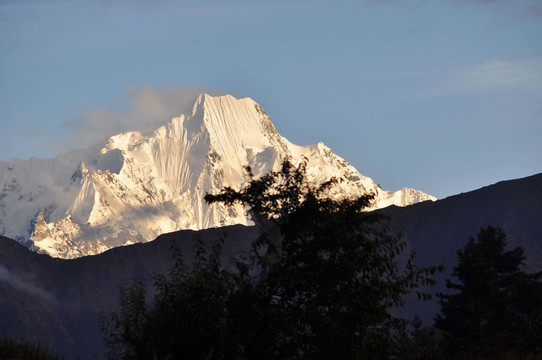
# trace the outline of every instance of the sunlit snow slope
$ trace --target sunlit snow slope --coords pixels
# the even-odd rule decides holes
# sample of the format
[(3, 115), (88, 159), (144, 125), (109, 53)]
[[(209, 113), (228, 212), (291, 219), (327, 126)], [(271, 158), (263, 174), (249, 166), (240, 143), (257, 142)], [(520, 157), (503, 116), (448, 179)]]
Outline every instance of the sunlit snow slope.
[(343, 195), (353, 196), (371, 192), (376, 193), (375, 208), (396, 204), (402, 206), (435, 198), (416, 190), (403, 189), (394, 193), (382, 190), (369, 178), (364, 176), (322, 143), (298, 147), (279, 135), (265, 111), (250, 98), (238, 99), (228, 95), (215, 97), (204, 94), (199, 96), (190, 115), (181, 115), (147, 136), (137, 132), (127, 132), (112, 137), (104, 144), (60, 155), (53, 159), (12, 160), (0, 163), (0, 234), (17, 240), (38, 251), (47, 253), (54, 257), (71, 258), (99, 253), (114, 247), (151, 240), (161, 234), (181, 229), (200, 229), (249, 222), (242, 207), (226, 208), (219, 204), (207, 205), (203, 199), (206, 193), (215, 193), (225, 186), (240, 187), (247, 181), (242, 166), (250, 165), (257, 176), (276, 168), (287, 155), (298, 161), (304, 156), (309, 160), (308, 172), (315, 181), (323, 181), (335, 176), (347, 179), (340, 184)]

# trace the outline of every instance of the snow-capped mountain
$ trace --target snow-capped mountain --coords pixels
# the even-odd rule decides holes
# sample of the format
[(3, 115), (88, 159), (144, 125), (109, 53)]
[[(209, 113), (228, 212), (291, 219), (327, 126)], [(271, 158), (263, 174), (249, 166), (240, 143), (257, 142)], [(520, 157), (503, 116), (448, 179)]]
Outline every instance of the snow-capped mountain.
[(248, 181), (242, 167), (249, 165), (256, 176), (277, 168), (286, 156), (290, 156), (294, 162), (306, 157), (308, 161), (308, 174), (316, 181), (323, 181), (335, 176), (347, 179), (340, 184), (342, 195), (354, 196), (373, 191), (376, 195), (375, 209), (393, 204), (403, 206), (435, 198), (416, 190), (406, 188), (396, 192), (383, 191), (369, 178), (360, 174), (357, 170), (322, 143), (298, 147), (279, 135), (265, 111), (250, 98), (237, 99), (229, 95), (216, 97), (203, 94), (198, 97), (191, 114), (175, 118), (149, 135), (134, 131), (112, 136), (106, 143), (60, 155), (53, 159), (12, 160), (0, 163), (0, 234), (15, 239), (38, 251), (47, 253), (54, 257), (71, 258), (100, 253), (114, 247), (152, 240), (160, 234), (181, 229), (200, 229), (235, 224), (249, 224), (244, 207), (226, 208), (221, 204), (207, 205), (203, 199), (205, 193), (216, 193), (225, 186), (238, 188)]

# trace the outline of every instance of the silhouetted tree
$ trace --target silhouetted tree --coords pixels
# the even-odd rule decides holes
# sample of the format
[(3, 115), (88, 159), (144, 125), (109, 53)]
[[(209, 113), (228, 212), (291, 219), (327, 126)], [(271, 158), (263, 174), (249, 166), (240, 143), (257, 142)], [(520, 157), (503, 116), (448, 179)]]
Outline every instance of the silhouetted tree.
[(137, 283), (121, 293), (121, 311), (101, 318), (107, 343), (113, 358), (144, 358), (225, 359), (308, 359), (316, 358), (365, 359), (387, 358), (398, 352), (405, 334), (407, 321), (393, 315), (392, 308), (403, 305), (405, 295), (415, 292), (424, 299), (430, 295), (418, 291), (418, 284), (432, 284), (430, 277), (440, 267), (418, 268), (415, 264), (414, 255), (404, 256), (405, 243), (385, 229), (383, 215), (364, 211), (374, 196), (369, 194), (355, 199), (330, 197), (330, 193), (340, 180), (333, 179), (320, 185), (313, 185), (306, 177), (306, 161), (296, 166), (286, 159), (280, 169), (256, 179), (248, 167), (249, 184), (238, 191), (228, 187), (216, 195), (208, 195), (204, 198), (210, 203), (222, 202), (229, 206), (238, 203), (245, 204), (262, 234), (253, 244), (252, 252), (240, 260), (235, 260), (233, 268), (225, 269), (220, 262), (220, 242), (207, 257), (203, 244), (199, 243), (196, 260), (192, 267), (185, 266), (179, 256), (169, 277), (154, 277), (158, 292), (153, 302), (147, 306), (142, 285)]
[(542, 283), (540, 279), (542, 273), (527, 274), (519, 269), (525, 260), (524, 251), (520, 246), (506, 252), (506, 237), (502, 230), (490, 226), (477, 233), (477, 239), (470, 238), (464, 249), (457, 251), (458, 263), (452, 275), (458, 278), (458, 284), (447, 280), (446, 287), (456, 291), (450, 294), (440, 294), (441, 311), (435, 322), (435, 326), (448, 334), (444, 343), (443, 352), (453, 358), (516, 358), (541, 351), (542, 337)]
[[(245, 286), (250, 286), (250, 277), (241, 263), (235, 272), (227, 270), (221, 265), (222, 239), (216, 242), (209, 253), (201, 240), (197, 237), (195, 241), (196, 253), (194, 261), (190, 267), (184, 263), (182, 255), (178, 248), (174, 248), (175, 265), (167, 276), (153, 274), (152, 280), (157, 292), (152, 303), (147, 305), (146, 299), (147, 295), (143, 281), (136, 281), (129, 287), (121, 288), (120, 311), (101, 316), (100, 321), (106, 344), (109, 350), (109, 359), (235, 359), (244, 354), (242, 347), (243, 336), (251, 337), (246, 332), (251, 329), (245, 327), (249, 322), (240, 321), (238, 298), (244, 299)], [(247, 307), (244, 311), (249, 312)]]
[(0, 359), (13, 360), (59, 360), (64, 358), (58, 355), (52, 350), (47, 348), (38, 342), (24, 339), (6, 338), (0, 338)]
[[(249, 184), (239, 191), (227, 187), (219, 195), (207, 195), (205, 199), (210, 202), (222, 202), (229, 206), (238, 203), (246, 205), (263, 234), (255, 244), (254, 254), (259, 254), (257, 265), (264, 270), (256, 289), (265, 313), (273, 315), (265, 321), (266, 331), (278, 339), (271, 345), (278, 358), (375, 358), (386, 357), (396, 350), (405, 331), (406, 321), (395, 317), (390, 310), (404, 304), (404, 296), (416, 290), (419, 282), (434, 283), (427, 277), (441, 268), (435, 267), (421, 269), (415, 266), (414, 255), (405, 258), (405, 266), (402, 271), (398, 265), (398, 256), (403, 253), (406, 244), (382, 226), (383, 215), (364, 211), (375, 195), (369, 194), (353, 199), (347, 198), (339, 199), (331, 197), (330, 193), (340, 180), (333, 179), (320, 185), (314, 185), (306, 178), (306, 161), (296, 166), (286, 159), (281, 169), (256, 179), (248, 167)], [(418, 293), (420, 297), (429, 297), (424, 293)]]

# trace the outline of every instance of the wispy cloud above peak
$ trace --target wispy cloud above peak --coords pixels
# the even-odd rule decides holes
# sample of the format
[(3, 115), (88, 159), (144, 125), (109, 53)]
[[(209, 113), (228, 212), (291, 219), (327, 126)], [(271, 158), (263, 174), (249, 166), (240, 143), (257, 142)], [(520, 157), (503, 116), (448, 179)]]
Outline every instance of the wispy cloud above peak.
[(153, 130), (168, 121), (172, 118), (190, 112), (198, 95), (204, 92), (216, 95), (222, 95), (220, 91), (178, 85), (159, 89), (149, 85), (130, 90), (131, 105), (129, 109), (120, 110), (97, 106), (93, 107), (82, 107), (81, 116), (64, 121), (60, 126), (61, 132), (70, 134), (67, 143), (62, 143), (62, 149), (57, 149), (57, 153), (72, 148), (87, 146), (98, 142), (110, 136), (127, 131), (136, 130), (142, 131)]

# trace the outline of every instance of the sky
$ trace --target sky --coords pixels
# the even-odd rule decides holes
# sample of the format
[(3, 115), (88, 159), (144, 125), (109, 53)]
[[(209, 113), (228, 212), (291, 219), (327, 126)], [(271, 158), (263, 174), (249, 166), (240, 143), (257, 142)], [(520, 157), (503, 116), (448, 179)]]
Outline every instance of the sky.
[(186, 110), (198, 92), (254, 98), (268, 113), (280, 134), (299, 146), (322, 142), (385, 189), (415, 188), (441, 198), (493, 184), (542, 172), (542, 3), (538, 0), (379, 0), (297, 0), (213, 0), (203, 1), (88, 0), (1, 0), (0, 11), (0, 160), (53, 157), (70, 149), (84, 147), (118, 132), (155, 127)]

